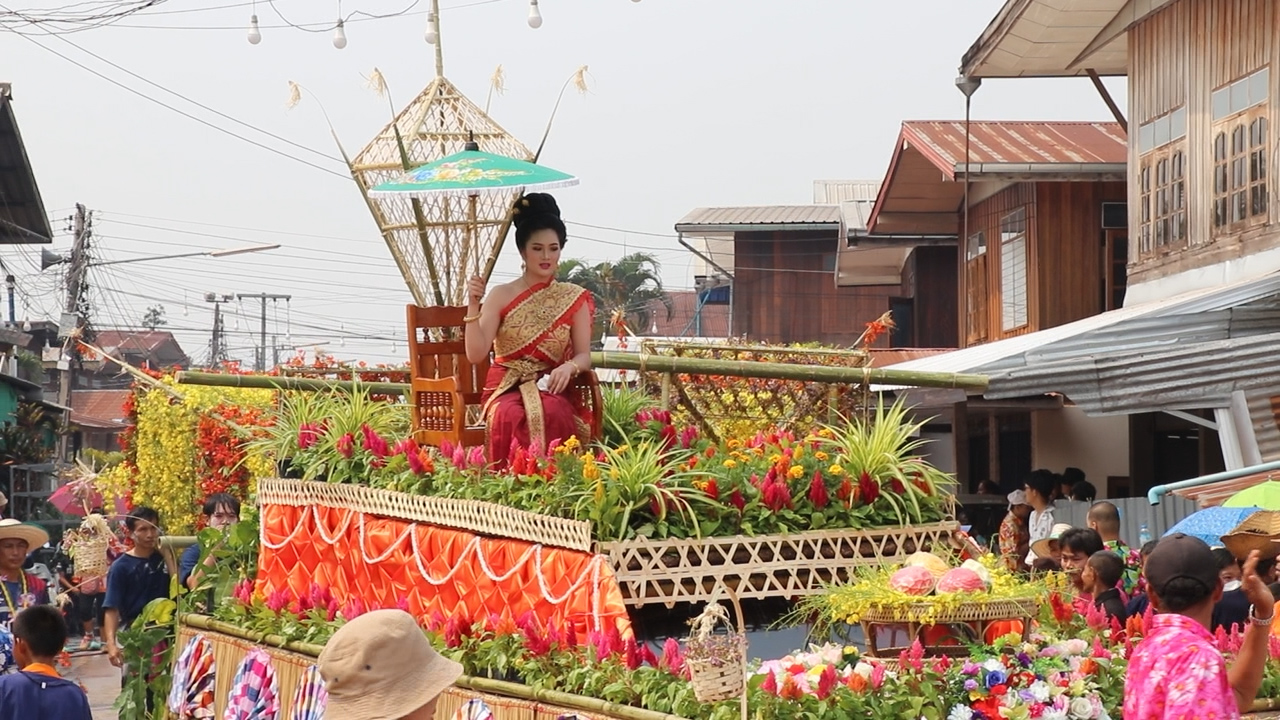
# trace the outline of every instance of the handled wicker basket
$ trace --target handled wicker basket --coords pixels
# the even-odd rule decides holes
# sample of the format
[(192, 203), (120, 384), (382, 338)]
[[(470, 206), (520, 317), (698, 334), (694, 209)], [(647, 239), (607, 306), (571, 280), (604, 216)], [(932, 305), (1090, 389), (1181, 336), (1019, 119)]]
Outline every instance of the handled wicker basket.
[[(691, 631), (687, 642), (686, 663), (689, 669), (695, 696), (699, 702), (714, 702), (744, 695), (747, 642), (742, 611), (736, 594), (730, 589), (729, 593), (739, 622), (735, 633), (725, 606), (714, 600), (706, 605), (702, 613), (691, 622)], [(715, 632), (721, 624), (728, 632), (722, 633)]]
[(97, 536), (84, 539), (73, 545), (70, 552), (74, 565), (76, 574), (82, 578), (89, 578), (102, 577), (107, 574), (109, 563), (108, 557), (109, 541), (106, 537)]

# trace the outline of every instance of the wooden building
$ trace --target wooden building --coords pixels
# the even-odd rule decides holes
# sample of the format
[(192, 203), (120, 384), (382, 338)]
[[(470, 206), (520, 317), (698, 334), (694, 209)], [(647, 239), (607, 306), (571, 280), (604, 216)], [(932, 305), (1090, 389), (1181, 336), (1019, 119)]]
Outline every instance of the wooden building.
[[(903, 124), (867, 225), (869, 237), (917, 238), (918, 243), (937, 243), (939, 238), (966, 238), (950, 247), (924, 245), (916, 251), (945, 251), (952, 255), (956, 314), (941, 319), (955, 326), (960, 346), (970, 347), (1049, 329), (1119, 307), (1125, 293), (1125, 134), (1117, 123), (911, 121)], [(951, 425), (959, 476), (970, 485), (989, 478), (1014, 488), (1032, 467), (1032, 412), (1061, 406), (1056, 400), (1035, 398), (996, 402), (946, 393), (930, 396), (940, 422)], [(946, 355), (922, 360), (947, 363)]]
[(868, 323), (891, 309), (900, 329), (879, 343), (885, 347), (955, 347), (954, 326), (934, 319), (954, 315), (954, 252), (927, 248), (920, 252), (882, 246), (859, 248), (857, 239), (865, 213), (848, 207), (871, 202), (867, 199), (845, 203), (786, 206), (697, 208), (674, 226), (680, 236), (701, 241), (733, 239), (730, 291), (730, 335), (763, 342), (780, 343), (815, 342), (831, 346), (852, 346), (859, 338)]
[[(1280, 73), (1271, 67), (1280, 48), (1280, 4), (1268, 0), (1008, 0), (962, 59), (960, 82), (970, 89), (986, 78), (1088, 77), (1129, 138), (1126, 173), (1127, 219), (1126, 287), (1121, 307), (1045, 329), (1009, 336), (1002, 297), (1001, 320), (976, 324), (997, 332), (984, 344), (898, 366), (904, 369), (980, 372), (991, 378), (982, 403), (1057, 402), (1061, 407), (1031, 412), (1032, 464), (1058, 470), (1073, 457), (1088, 462), (1102, 444), (1111, 447), (1112, 460), (1090, 478), (1111, 493), (1133, 493), (1223, 467), (1233, 469), (1280, 459), (1280, 368), (1273, 356), (1280, 343), (1280, 222), (1271, 170), (1279, 137), (1275, 121), (1280, 105)], [(1100, 77), (1128, 76), (1128, 101), (1113, 101)], [(1065, 296), (1048, 289), (1040, 298)], [(1037, 219), (1044, 198), (1037, 192)], [(1118, 273), (1118, 261), (1103, 264)], [(1038, 315), (1028, 300), (1028, 318)], [(971, 101), (980, 107), (981, 91)]]

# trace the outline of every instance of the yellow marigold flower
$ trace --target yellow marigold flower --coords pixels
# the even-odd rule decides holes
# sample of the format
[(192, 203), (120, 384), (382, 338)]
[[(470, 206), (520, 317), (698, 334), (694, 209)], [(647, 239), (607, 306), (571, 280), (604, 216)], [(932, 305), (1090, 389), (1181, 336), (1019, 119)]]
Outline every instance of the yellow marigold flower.
[(726, 459), (723, 463), (723, 467), (730, 469), (737, 467), (737, 462), (732, 459)]
[(832, 464), (828, 469), (828, 474), (835, 476), (841, 476), (845, 474), (845, 470), (841, 465), (837, 464)]
[(814, 452), (817, 460), (821, 461), (825, 461), (829, 459), (829, 455), (825, 452), (821, 451)]
[(799, 479), (805, 475), (805, 469), (799, 465), (792, 465), (788, 472), (788, 476), (793, 479)]
[(730, 438), (726, 444), (729, 449), (736, 449), (741, 447), (742, 445), (741, 441), (735, 438)]
[(779, 463), (782, 459), (781, 455), (776, 453), (770, 456), (769, 461), (771, 464), (775, 464)]
[(570, 450), (576, 449), (580, 447), (580, 443), (576, 436), (572, 435), (564, 442), (564, 446)]
[(599, 479), (600, 475), (600, 471), (597, 465), (592, 460), (584, 463), (582, 471), (584, 479), (591, 481)]
[(802, 445), (798, 445), (794, 448), (793, 455), (793, 459), (799, 460), (803, 455), (804, 451), (804, 447)]

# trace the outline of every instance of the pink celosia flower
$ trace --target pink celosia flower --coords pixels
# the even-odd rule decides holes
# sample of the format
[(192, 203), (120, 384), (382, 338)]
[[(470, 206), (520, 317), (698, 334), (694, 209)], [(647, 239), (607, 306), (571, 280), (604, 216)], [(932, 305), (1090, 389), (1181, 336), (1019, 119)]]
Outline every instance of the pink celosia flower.
[(353, 456), (354, 450), (354, 438), (349, 432), (337, 439), (335, 446), (336, 450), (345, 458), (349, 459)]
[(283, 611), (289, 604), (289, 597), (287, 591), (283, 589), (279, 589), (272, 592), (267, 598), (265, 603), (268, 608), (274, 612), (279, 613)]
[(679, 676), (683, 674), (685, 667), (685, 660), (678, 641), (674, 638), (667, 638), (662, 649), (662, 656), (659, 667), (666, 670), (671, 673)]

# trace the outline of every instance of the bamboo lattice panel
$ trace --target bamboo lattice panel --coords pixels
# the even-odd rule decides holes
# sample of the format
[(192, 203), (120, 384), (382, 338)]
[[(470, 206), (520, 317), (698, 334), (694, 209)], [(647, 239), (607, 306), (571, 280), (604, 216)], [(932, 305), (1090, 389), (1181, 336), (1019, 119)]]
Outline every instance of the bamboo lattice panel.
[(262, 479), (259, 484), (258, 499), (260, 505), (279, 505), (295, 507), (309, 507), (315, 505), (353, 510), (361, 513), (473, 532), (485, 536), (523, 540), (544, 545), (588, 552), (593, 548), (590, 523), (538, 514), (486, 502), (423, 496), (347, 484), (287, 479)]
[(627, 606), (640, 606), (658, 602), (671, 606), (679, 602), (699, 603), (711, 600), (730, 587), (742, 598), (792, 597), (815, 594), (831, 583), (847, 581), (853, 568), (903, 560), (912, 553), (950, 545), (952, 534), (960, 527), (954, 521), (921, 526), (847, 531), (815, 531), (785, 535), (715, 537), (698, 540), (650, 540), (642, 538), (619, 543), (604, 543), (599, 550), (609, 558)]
[[(468, 200), (464, 197), (436, 197), (412, 200), (405, 196), (383, 196), (368, 198), (369, 207), (417, 305), (461, 305), (467, 277), (480, 271), (493, 247), (508, 231), (510, 210), (520, 193), (483, 193), (476, 199), (476, 230), (473, 238), (468, 239)], [(364, 192), (405, 172), (401, 146), (411, 169), (463, 150), (468, 139), (473, 136), (481, 151), (531, 161), (532, 152), (497, 124), (444, 77), (438, 77), (388, 124), (351, 162), (351, 173)]]
[[(855, 416), (863, 410), (866, 400), (865, 387), (859, 385), (687, 373), (670, 373), (665, 381), (662, 373), (640, 372), (640, 380), (650, 392), (662, 395), (672, 410), (699, 426), (703, 433), (716, 440), (732, 437), (748, 437), (756, 432), (773, 429), (806, 431), (818, 424)], [(871, 360), (866, 352), (853, 350), (790, 348), (754, 345), (700, 344), (641, 340), (641, 352), (659, 355), (721, 360), (768, 362), (831, 367), (868, 367)]]

